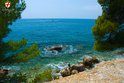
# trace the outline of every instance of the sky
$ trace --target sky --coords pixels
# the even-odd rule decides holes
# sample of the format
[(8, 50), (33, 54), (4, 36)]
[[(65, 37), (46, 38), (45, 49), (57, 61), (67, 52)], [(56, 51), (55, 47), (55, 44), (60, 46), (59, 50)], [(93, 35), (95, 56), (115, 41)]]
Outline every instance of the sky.
[(27, 7), (26, 8), (23, 12), (22, 14), (22, 18), (74, 18), (85, 19), (83, 18), (91, 19), (95, 19), (99, 16), (101, 15), (102, 11), (102, 10), (100, 6), (97, 2), (97, 0), (25, 0), (26, 2)]

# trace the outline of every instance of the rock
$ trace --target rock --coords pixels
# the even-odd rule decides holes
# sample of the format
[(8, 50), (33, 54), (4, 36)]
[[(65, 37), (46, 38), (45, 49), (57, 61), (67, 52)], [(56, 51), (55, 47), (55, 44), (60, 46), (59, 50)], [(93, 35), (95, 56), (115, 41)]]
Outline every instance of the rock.
[(55, 72), (58, 73), (60, 72), (60, 69), (56, 69)]
[(52, 73), (52, 76), (53, 80), (58, 79), (62, 77), (60, 73)]
[(67, 68), (65, 68), (62, 70), (60, 72), (63, 78), (64, 77), (71, 75), (71, 72), (68, 66)]
[(93, 58), (92, 56), (92, 60), (94, 64), (99, 63), (101, 61), (99, 60), (94, 56)]
[(106, 61), (99, 64), (93, 69), (89, 71), (84, 72), (86, 73), (80, 73), (79, 75), (79, 73), (65, 78), (57, 80), (50, 82), (51, 83), (124, 83), (124, 59), (117, 59), (119, 60)]
[(58, 51), (59, 52), (60, 50), (61, 52), (64, 47), (61, 45), (59, 46), (54, 46), (50, 48), (47, 48), (48, 51)]
[(88, 56), (87, 56), (83, 58), (83, 63), (86, 68), (92, 68), (93, 66), (93, 62), (92, 57)]
[(86, 68), (92, 68), (94, 65), (95, 64), (100, 62), (95, 56), (93, 57), (87, 56), (83, 58), (83, 63)]
[(71, 74), (73, 75), (78, 73), (78, 71), (76, 70), (72, 70)]
[(63, 77), (70, 76), (72, 74), (76, 74), (76, 73), (84, 71), (85, 69), (83, 64), (77, 64), (70, 66), (72, 65), (68, 64), (68, 67), (67, 67), (60, 71), (60, 72), (62, 76)]
[(0, 69), (0, 75), (3, 76), (7, 75), (9, 71), (10, 70), (4, 69)]
[(79, 72), (81, 72), (85, 70), (85, 68), (83, 64), (77, 64), (73, 65), (70, 67), (71, 71), (76, 70)]
[(123, 55), (124, 53), (124, 51), (119, 51), (121, 52), (118, 52), (115, 54), (119, 55)]

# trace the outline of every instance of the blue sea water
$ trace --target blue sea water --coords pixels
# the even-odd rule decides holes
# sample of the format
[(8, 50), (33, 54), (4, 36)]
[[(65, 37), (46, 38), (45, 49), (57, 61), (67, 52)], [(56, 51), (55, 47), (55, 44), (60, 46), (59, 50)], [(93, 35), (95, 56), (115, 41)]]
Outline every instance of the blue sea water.
[(93, 43), (92, 28), (94, 26), (95, 22), (95, 20), (89, 19), (22, 19), (17, 21), (10, 27), (12, 30), (12, 31), (8, 36), (6, 39), (6, 40), (10, 40), (10, 39), (14, 40), (18, 40), (22, 38), (27, 38), (29, 43), (37, 42), (37, 43), (42, 45), (57, 44), (82, 44), (86, 45), (91, 44)]
[[(20, 19), (22, 20), (17, 20), (17, 21), (12, 24), (14, 25), (9, 26), (12, 31), (10, 33), (4, 40), (4, 41), (13, 40), (19, 40), (23, 38), (25, 38), (28, 40), (28, 44), (30, 45), (34, 42), (36, 42), (37, 43), (39, 48), (42, 52), (41, 53), (38, 57), (26, 63), (22, 63), (20, 64), (21, 68), (26, 68), (28, 69), (38, 65), (42, 66), (41, 68), (42, 68), (47, 65), (51, 64), (68, 63), (72, 63), (70, 64), (76, 63), (81, 60), (83, 56), (92, 56), (94, 55), (99, 57), (103, 57), (106, 59), (113, 58), (117, 55), (114, 54), (121, 49), (118, 50), (106, 52), (98, 52), (94, 50), (93, 49), (94, 40), (92, 32), (92, 28), (95, 24), (95, 20), (93, 19)], [(55, 46), (58, 45), (67, 45), (68, 47), (69, 48), (60, 53), (51, 54), (47, 53), (44, 49), (47, 47), (51, 46)], [(16, 66), (19, 66), (19, 64), (16, 64)]]
[[(23, 38), (26, 38), (28, 40), (28, 44), (32, 44), (32, 43), (36, 42), (41, 50), (42, 50), (46, 47), (50, 45), (52, 46), (57, 45), (71, 45), (70, 47), (70, 51), (74, 49), (78, 49), (74, 47), (84, 47), (88, 49), (92, 49), (92, 48), (94, 41), (92, 33), (92, 27), (94, 26), (95, 22), (95, 20), (91, 19), (22, 19), (17, 21), (11, 26), (10, 27), (12, 31), (5, 40), (5, 41), (12, 40), (19, 40)], [(43, 51), (42, 53), (44, 53)]]
[(28, 44), (32, 44), (32, 43), (36, 42), (41, 50), (46, 47), (48, 46), (63, 45), (72, 45), (73, 50), (74, 48), (78, 50), (79, 49), (84, 49), (80, 51), (88, 50), (87, 51), (93, 50), (92, 47), (93, 49), (94, 40), (92, 32), (92, 28), (95, 24), (95, 19), (20, 19), (22, 20), (17, 20), (17, 21), (12, 24), (14, 25), (9, 26), (12, 31), (10, 33), (5, 40), (5, 41), (12, 40), (19, 40), (23, 38), (26, 38), (28, 40)]

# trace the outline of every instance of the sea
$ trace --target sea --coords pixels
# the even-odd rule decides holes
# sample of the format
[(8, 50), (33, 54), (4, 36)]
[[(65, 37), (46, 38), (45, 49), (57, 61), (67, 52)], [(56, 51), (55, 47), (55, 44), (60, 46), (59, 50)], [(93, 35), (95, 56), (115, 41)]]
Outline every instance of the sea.
[[(41, 51), (40, 55), (37, 57), (25, 63), (13, 64), (5, 66), (4, 67), (8, 68), (12, 68), (16, 70), (26, 71), (26, 70), (28, 71), (33, 68), (37, 68), (42, 69), (46, 68), (49, 66), (57, 66), (61, 67), (64, 64), (69, 64), (67, 63), (74, 64), (80, 62), (81, 62), (83, 57), (88, 56), (95, 56), (102, 60), (106, 60), (117, 59), (121, 58), (122, 56), (117, 55), (116, 53), (122, 50), (124, 48), (120, 48), (113, 51), (108, 51), (100, 52), (93, 49), (94, 41), (95, 43), (94, 37), (92, 31), (92, 29), (95, 24), (95, 19), (21, 19), (16, 21), (11, 25), (9, 26), (11, 30), (12, 30), (4, 40), (4, 41), (13, 40), (21, 40), (22, 38), (26, 38), (28, 41), (28, 45), (30, 45), (34, 43), (38, 43), (38, 47)], [(50, 48), (56, 46), (61, 46), (59, 45), (67, 47), (66, 48), (60, 52), (50, 52), (45, 49)]]

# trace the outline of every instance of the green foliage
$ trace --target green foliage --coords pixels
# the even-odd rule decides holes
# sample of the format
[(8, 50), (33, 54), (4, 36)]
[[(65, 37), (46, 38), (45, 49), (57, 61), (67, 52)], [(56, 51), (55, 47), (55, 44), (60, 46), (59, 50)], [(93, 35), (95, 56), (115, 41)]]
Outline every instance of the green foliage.
[(26, 83), (26, 74), (23, 74), (19, 72), (19, 73), (14, 74), (11, 78), (10, 76), (8, 81), (7, 79), (8, 82), (6, 83), (11, 83), (9, 82), (14, 83), (21, 82), (22, 83), (22, 82), (25, 83)]
[(94, 45), (94, 49), (100, 51), (104, 51), (113, 50), (120, 47), (124, 47), (124, 45), (119, 43), (114, 44), (114, 45), (110, 43), (106, 42), (104, 42), (96, 41)]
[(114, 45), (106, 42), (101, 42), (97, 41), (96, 43), (95, 41), (94, 48), (96, 50), (101, 51), (112, 50), (116, 48), (117, 46), (118, 45), (114, 46), (116, 45), (112, 46)]
[[(96, 21), (96, 25), (93, 27), (92, 31), (94, 35), (96, 42), (94, 45), (94, 48), (97, 50), (106, 50), (110, 49), (110, 50), (114, 48), (121, 47), (119, 46), (124, 46), (124, 29), (121, 28), (124, 28), (124, 27), (119, 27), (124, 24), (124, 0), (99, 0), (97, 1), (101, 4), (103, 11), (103, 13), (101, 17), (100, 15)], [(107, 47), (108, 46), (110, 47)]]
[(8, 45), (9, 49), (9, 50), (13, 50), (14, 51), (26, 45), (27, 44), (27, 40), (23, 38), (22, 40), (18, 41), (9, 40), (6, 44)]
[(23, 38), (22, 40), (15, 41), (11, 40), (7, 42), (4, 42), (3, 39), (4, 38), (8, 35), (11, 30), (10, 29), (8, 26), (10, 25), (16, 20), (21, 18), (21, 14), (22, 12), (26, 7), (25, 1), (23, 0), (9, 0), (11, 2), (11, 6), (10, 8), (6, 8), (5, 5), (5, 3), (7, 0), (0, 0), (0, 62), (12, 62), (10, 63), (17, 62), (25, 62), (39, 55), (40, 51), (38, 48), (37, 44), (34, 44), (30, 46), (27, 45), (27, 40)]
[(33, 44), (32, 46), (25, 48), (19, 52), (16, 53), (6, 59), (7, 62), (11, 63), (16, 62), (16, 63), (25, 62), (35, 57), (37, 57), (38, 54), (39, 56), (40, 50), (38, 48), (37, 44)]
[(98, 1), (101, 5), (104, 4), (105, 0), (98, 0)]
[(109, 4), (109, 10), (107, 11), (110, 16), (111, 14), (111, 18), (121, 24), (124, 22), (124, 0), (111, 0)]
[(41, 69), (36, 71), (28, 70), (31, 72), (24, 72), (26, 73), (20, 72), (16, 73), (12, 76), (4, 76), (4, 79), (8, 79), (3, 81), (7, 83), (9, 82), (10, 83), (10, 82), (13, 83), (18, 83), (16, 82), (25, 83), (41, 83), (49, 81), (53, 80), (52, 79), (52, 69), (50, 68), (42, 70)]
[(101, 17), (100, 15), (96, 21), (96, 25), (93, 27), (92, 31), (94, 34), (94, 35), (99, 37), (100, 39), (100, 37), (103, 38), (104, 36), (105, 35), (109, 33), (111, 33), (117, 31), (119, 25), (117, 24), (119, 23), (117, 23), (113, 21), (113, 22), (107, 19), (104, 18), (107, 16), (103, 15)]
[(45, 70), (36, 76), (34, 80), (34, 83), (41, 82), (51, 81), (52, 79), (52, 70), (51, 69), (47, 69)]
[(19, 3), (20, 0), (9, 0), (11, 3), (12, 4), (10, 8), (8, 10), (5, 6), (5, 4), (6, 0), (0, 0), (0, 40), (3, 40), (1, 39), (7, 36), (7, 35), (10, 31), (10, 29), (8, 27), (9, 24), (12, 24), (13, 20), (14, 22), (15, 20), (20, 18), (21, 16), (22, 11), (24, 10), (26, 6), (24, 1), (22, 0), (22, 3)]
[(27, 82), (27, 78), (26, 74), (20, 73), (22, 72), (18, 72), (12, 75), (3, 75), (5, 76), (1, 75), (0, 76), (0, 80), (1, 78), (0, 82), (5, 83), (27, 83), (26, 80)]

